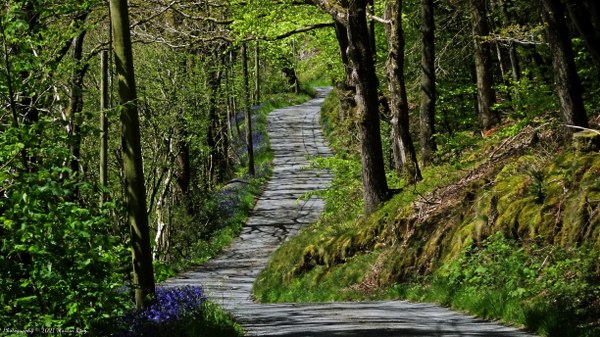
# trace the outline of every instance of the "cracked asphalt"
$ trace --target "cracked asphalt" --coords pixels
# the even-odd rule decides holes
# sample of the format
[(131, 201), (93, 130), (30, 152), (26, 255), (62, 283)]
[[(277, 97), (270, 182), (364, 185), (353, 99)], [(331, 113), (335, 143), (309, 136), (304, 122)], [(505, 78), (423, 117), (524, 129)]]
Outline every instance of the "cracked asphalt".
[(327, 90), (321, 89), (319, 97), (301, 105), (275, 110), (269, 116), (268, 132), (274, 155), (273, 176), (258, 201), (242, 232), (223, 253), (201, 266), (193, 268), (165, 282), (164, 286), (198, 285), (203, 287), (211, 299), (233, 315), (244, 328), (247, 336), (326, 337), (324, 336), (373, 337), (403, 336), (460, 337), (466, 336), (493, 337), (520, 337), (533, 336), (518, 329), (479, 319), (431, 304), (410, 303), (403, 301), (308, 303), (263, 304), (254, 302), (251, 295), (252, 285), (258, 274), (266, 265), (270, 256), (281, 244), (304, 226), (313, 223), (319, 218), (324, 206), (323, 201), (316, 197), (300, 198), (307, 192), (325, 188), (331, 180), (331, 174), (308, 169), (309, 157), (331, 155), (319, 125), (319, 112)]

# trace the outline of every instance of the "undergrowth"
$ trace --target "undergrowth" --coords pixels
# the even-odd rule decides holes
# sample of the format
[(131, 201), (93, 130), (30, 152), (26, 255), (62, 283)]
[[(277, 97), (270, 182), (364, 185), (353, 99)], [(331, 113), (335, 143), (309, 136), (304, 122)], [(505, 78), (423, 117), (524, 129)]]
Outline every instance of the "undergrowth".
[(596, 152), (580, 153), (561, 139), (562, 129), (554, 119), (541, 115), (514, 122), (508, 121), (486, 139), (472, 132), (457, 132), (441, 144), (434, 165), (423, 169), (423, 181), (409, 187), (396, 177), (400, 192), (369, 217), (361, 216), (360, 163), (354, 149), (357, 143), (352, 137), (352, 125), (338, 124), (340, 113), (334, 99), (325, 101), (323, 125), (335, 153), (334, 157), (315, 161), (315, 165), (332, 171), (335, 177), (330, 189), (319, 194), (326, 200), (325, 213), (319, 222), (304, 229), (280, 248), (255, 283), (254, 292), (257, 299), (266, 302), (401, 299), (437, 302), (484, 317), (518, 325), (544, 336), (597, 336), (600, 328), (600, 212), (600, 155)]

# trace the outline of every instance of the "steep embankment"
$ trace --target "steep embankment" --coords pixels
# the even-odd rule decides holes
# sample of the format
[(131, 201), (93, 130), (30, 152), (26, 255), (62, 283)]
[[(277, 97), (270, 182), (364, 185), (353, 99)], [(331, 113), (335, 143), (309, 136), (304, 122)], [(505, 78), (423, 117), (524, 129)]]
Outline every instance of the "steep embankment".
[[(367, 218), (356, 216), (354, 205), (344, 206), (345, 200), (333, 191), (325, 193), (329, 208), (320, 222), (304, 230), (275, 254), (267, 269), (259, 277), (254, 294), (263, 301), (308, 301), (399, 298), (433, 301), (467, 310), (484, 317), (499, 319), (524, 325), (541, 334), (557, 336), (594, 336), (598, 333), (600, 302), (600, 158), (597, 145), (582, 140), (578, 149), (562, 141), (562, 127), (548, 120), (540, 120), (528, 124), (507, 126), (488, 139), (473, 137), (466, 146), (424, 171), (424, 180), (415, 186), (406, 186), (376, 213)], [(353, 190), (345, 190), (344, 184), (353, 185), (353, 170), (339, 168), (350, 156), (343, 154), (327, 163), (337, 174), (332, 187), (347, 194), (347, 199), (353, 200)]]

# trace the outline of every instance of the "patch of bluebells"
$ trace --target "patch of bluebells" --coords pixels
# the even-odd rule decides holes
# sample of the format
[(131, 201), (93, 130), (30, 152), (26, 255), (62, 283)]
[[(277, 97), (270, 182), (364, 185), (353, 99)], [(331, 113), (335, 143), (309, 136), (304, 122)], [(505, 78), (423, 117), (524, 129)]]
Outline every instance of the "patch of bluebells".
[(125, 315), (121, 319), (122, 323), (127, 327), (127, 331), (121, 331), (113, 336), (118, 337), (152, 336), (154, 337), (165, 336), (170, 333), (176, 332), (183, 327), (177, 325), (185, 325), (188, 320), (195, 317), (201, 318), (202, 304), (208, 298), (200, 287), (192, 286), (183, 286), (185, 287), (170, 288), (156, 287), (156, 299), (155, 303), (146, 309), (135, 311)]
[(241, 202), (239, 195), (239, 187), (237, 188), (232, 188), (222, 189), (219, 193), (219, 208), (221, 213), (224, 217), (228, 218), (232, 217), (236, 209)]

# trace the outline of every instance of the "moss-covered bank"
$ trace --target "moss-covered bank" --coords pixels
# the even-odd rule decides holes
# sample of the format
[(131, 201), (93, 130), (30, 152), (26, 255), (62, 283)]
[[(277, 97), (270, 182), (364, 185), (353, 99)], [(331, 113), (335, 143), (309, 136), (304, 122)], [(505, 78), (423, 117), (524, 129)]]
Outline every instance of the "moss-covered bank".
[[(543, 335), (560, 336), (598, 336), (600, 326), (600, 152), (577, 149), (562, 140), (563, 129), (550, 119), (540, 119), (524, 124), (508, 124), (489, 138), (462, 134), (468, 139), (450, 160), (439, 160), (437, 165), (424, 169), (424, 181), (412, 186), (405, 186), (399, 181), (400, 192), (368, 219), (360, 215), (355, 188), (348, 190), (348, 185), (358, 187), (356, 173), (347, 162), (356, 158), (347, 152), (320, 163), (338, 174), (331, 190), (324, 193), (329, 208), (320, 222), (307, 228), (280, 249), (255, 284), (255, 296), (262, 301), (310, 301), (394, 298), (434, 301), (466, 310), (484, 317), (499, 319), (525, 326)], [(339, 138), (340, 129), (335, 127), (335, 109), (331, 109), (328, 123)], [(332, 139), (332, 144), (351, 149), (351, 143)]]

